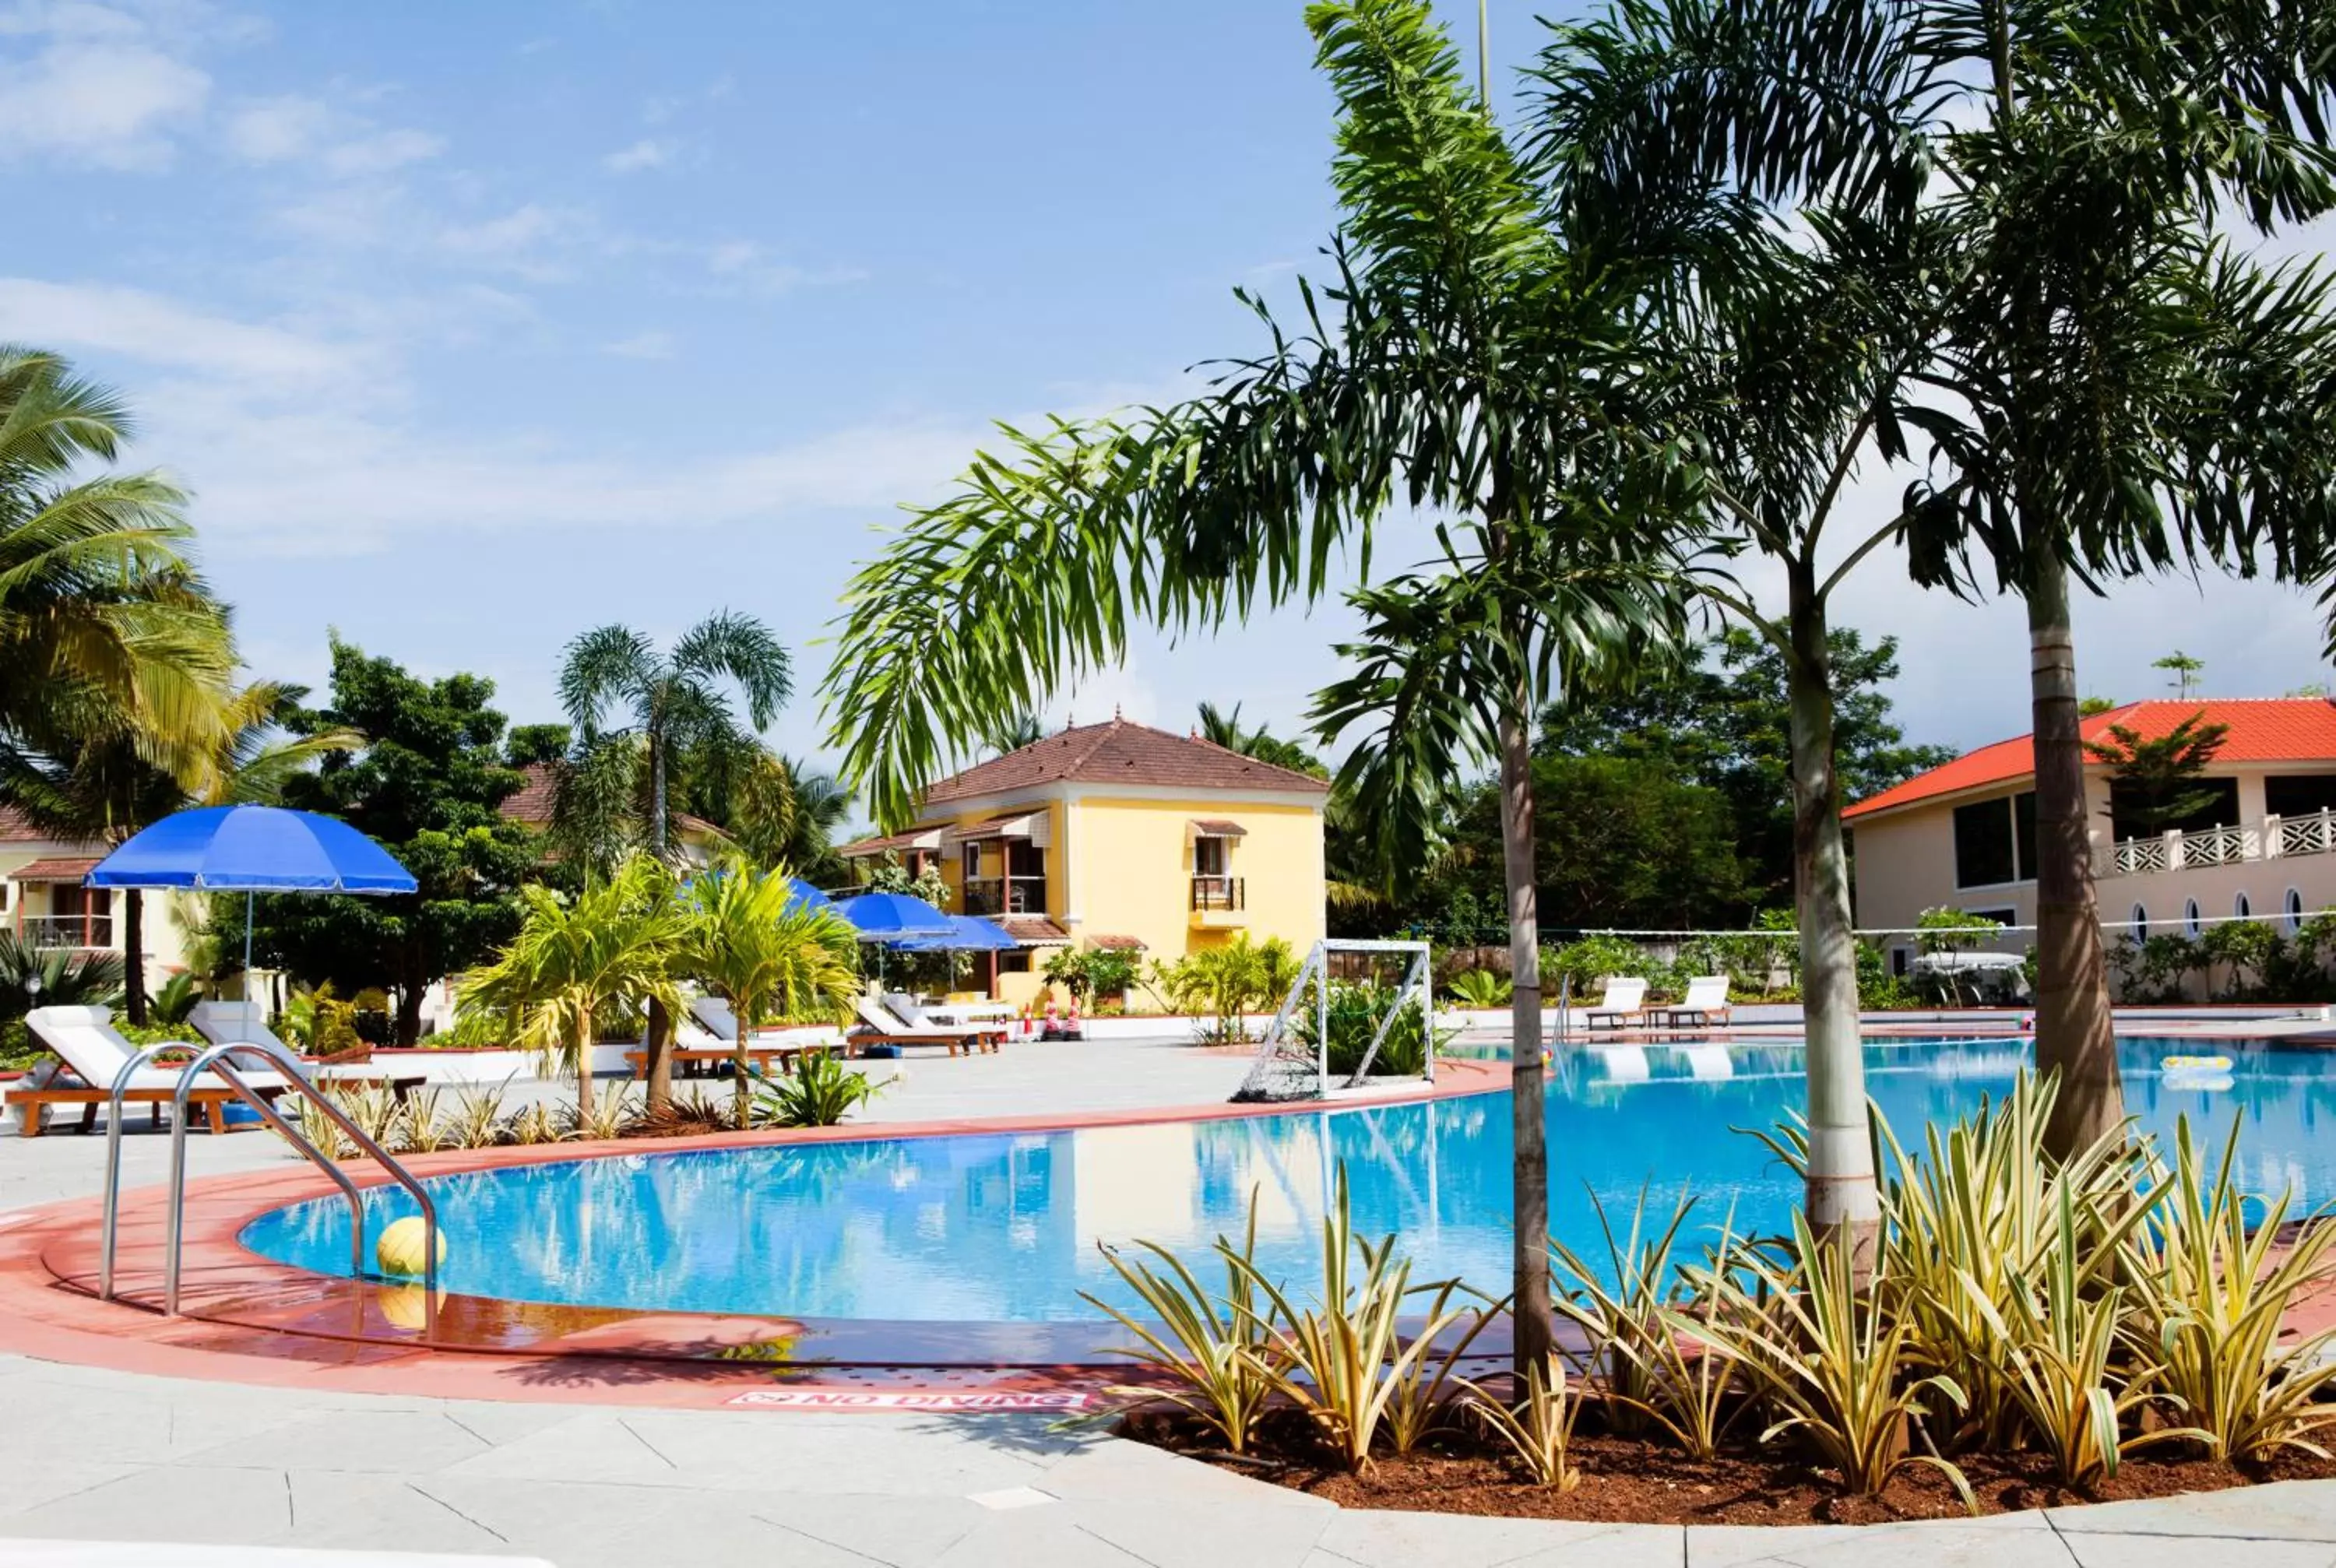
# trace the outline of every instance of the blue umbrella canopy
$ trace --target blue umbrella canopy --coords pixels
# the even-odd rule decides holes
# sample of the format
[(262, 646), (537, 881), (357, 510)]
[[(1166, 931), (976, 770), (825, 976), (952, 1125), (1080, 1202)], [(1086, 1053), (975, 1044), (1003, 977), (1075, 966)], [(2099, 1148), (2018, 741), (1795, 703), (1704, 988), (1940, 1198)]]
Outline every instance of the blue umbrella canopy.
[(911, 952), (938, 951), (993, 951), (1014, 950), (1020, 944), (994, 921), (977, 916), (949, 915), (945, 917), (951, 929), (947, 936), (907, 938), (890, 943), (894, 950)]
[(789, 884), (793, 893), (787, 905), (789, 912), (797, 912), (806, 910), (832, 909), (835, 901), (827, 894), (800, 877), (789, 877)]
[(952, 931), (949, 915), (927, 901), (904, 893), (871, 892), (835, 901), (832, 908), (854, 927), (862, 941), (893, 942), (903, 939), (947, 938)]
[(337, 819), (279, 807), (246, 804), (200, 808), (176, 813), (134, 835), (102, 861), (84, 879), (92, 887), (200, 890), (210, 891), (346, 893), (381, 896), (415, 892), (416, 880), (373, 839)]

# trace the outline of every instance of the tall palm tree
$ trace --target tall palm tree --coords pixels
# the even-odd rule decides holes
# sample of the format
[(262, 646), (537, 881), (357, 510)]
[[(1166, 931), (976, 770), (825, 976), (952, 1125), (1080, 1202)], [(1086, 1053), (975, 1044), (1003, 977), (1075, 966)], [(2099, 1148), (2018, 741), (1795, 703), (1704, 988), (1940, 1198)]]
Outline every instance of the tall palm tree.
[(470, 976), (460, 998), (463, 1011), (516, 1023), (519, 1040), (559, 1066), (576, 1071), (579, 1121), (591, 1115), (595, 1019), (611, 1010), (651, 1004), (680, 1005), (675, 962), (689, 932), (667, 866), (652, 857), (637, 852), (618, 864), (609, 876), (568, 901), (539, 883), (520, 890), (526, 908), (521, 930), (497, 961)]
[[(287, 778), (314, 765), (330, 752), (364, 745), (364, 737), (344, 728), (289, 737), (279, 727), (307, 695), (304, 687), (257, 680), (238, 688), (198, 688), (194, 695), (209, 705), (197, 735), (157, 736), (141, 731), (129, 715), (106, 711), (106, 728), (56, 739), (42, 753), (0, 754), (0, 794), (43, 830), (63, 837), (118, 844), (151, 823), (189, 806), (276, 802)], [(123, 952), (126, 1014), (133, 1025), (146, 1022), (142, 892), (123, 891)]]
[(754, 1032), (771, 1019), (842, 1021), (850, 1017), (858, 987), (856, 940), (849, 925), (827, 909), (803, 906), (784, 869), (755, 871), (735, 862), (692, 881), (686, 906), (686, 934), (676, 961), (680, 969), (728, 1001), (736, 1024), (734, 1061), (735, 1121), (741, 1129), (748, 1125), (751, 1096), (749, 1047)]
[[(1211, 391), (1183, 404), (1032, 433), (1006, 430), (1006, 456), (979, 455), (961, 493), (921, 513), (854, 579), (827, 690), (834, 739), (881, 822), (906, 821), (920, 788), (1000, 709), (1036, 705), (1066, 678), (1122, 658), (1132, 619), (1206, 628), (1269, 603), (1322, 593), (1335, 550), (1368, 542), (1373, 521), (1396, 495), (1461, 518), (1444, 536), (1446, 570), (1377, 589), (1364, 604), (1382, 659), (1370, 682), (1327, 697), (1327, 730), (1387, 714), (1365, 747), (1390, 764), (1358, 774), (1390, 821), (1482, 755), (1499, 766), (1516, 998), (1514, 1024), (1515, 1346), (1520, 1367), (1540, 1366), (1550, 1344), (1543, 1062), (1533, 855), (1530, 722), (1543, 698), (1665, 629), (1664, 595), (1642, 562), (1660, 550), (1632, 526), (1661, 499), (1660, 466), (1620, 432), (1618, 391), (1644, 362), (1627, 287), (1568, 256), (1541, 223), (1542, 200), (1423, 0), (1347, 0), (1306, 13), (1338, 102), (1337, 280), (1326, 295), (1307, 292), (1303, 330), (1287, 333), (1253, 300), (1272, 343), (1260, 358), (1223, 365)], [(932, 636), (930, 605), (954, 607), (949, 636)]]
[[(661, 860), (671, 858), (670, 774), (681, 755), (693, 749), (745, 752), (759, 747), (752, 733), (767, 727), (792, 691), (792, 671), (788, 653), (758, 618), (725, 610), (699, 621), (664, 655), (643, 634), (614, 623), (585, 633), (568, 645), (559, 682), (560, 699), (576, 734), (577, 763), (562, 773), (555, 801), (554, 827), (556, 836), (580, 842), (579, 820), (594, 822), (604, 844), (614, 841), (622, 817), (609, 809), (628, 784), (641, 783), (638, 842)], [(670, 1018), (661, 1000), (653, 998), (647, 1021), (647, 1097), (654, 1106), (670, 1095)], [(746, 725), (742, 725), (726, 686), (745, 698)]]
[(1960, 586), (1974, 549), (2027, 604), (2037, 759), (2039, 1064), (2064, 1079), (2048, 1139), (2057, 1150), (2083, 1147), (2123, 1115), (2085, 814), (2068, 584), (2164, 567), (2191, 550), (2220, 552), (2246, 569), (2260, 537), (2290, 571), (2327, 560), (2326, 316), (2317, 278), (2268, 274), (2216, 243), (2234, 219), (2266, 229), (2336, 205), (2328, 152), (2336, 75), (2321, 8), (2275, 0), (2135, 0), (2099, 14), (1981, 0), (1670, 0), (1620, 11), (1618, 28), (1654, 39), (1660, 65), (1613, 103), (1591, 152), (1600, 181), (1634, 208), (1655, 211), (1731, 184), (1758, 200), (1800, 200), (1940, 242), (1907, 258), (1930, 272), (1915, 397), (1877, 393), (1873, 424), (1880, 449), (1926, 437), (1937, 476), (1913, 486), (1904, 538), (1919, 580)]
[(209, 718), (206, 688), (224, 682), (234, 665), (225, 617), (190, 562), (183, 492), (154, 474), (86, 471), (116, 460), (132, 428), (126, 408), (113, 394), (73, 375), (60, 356), (0, 344), (0, 745), (34, 746), (112, 714), (128, 714), (142, 733), (161, 739), (201, 735)]
[(1210, 701), (1202, 701), (1197, 708), (1198, 728), (1203, 740), (1270, 765), (1321, 777), (1329, 777), (1329, 772), (1317, 756), (1299, 745), (1274, 735), (1262, 726), (1244, 729), (1240, 721), (1241, 705), (1236, 702), (1230, 710), (1221, 709)]

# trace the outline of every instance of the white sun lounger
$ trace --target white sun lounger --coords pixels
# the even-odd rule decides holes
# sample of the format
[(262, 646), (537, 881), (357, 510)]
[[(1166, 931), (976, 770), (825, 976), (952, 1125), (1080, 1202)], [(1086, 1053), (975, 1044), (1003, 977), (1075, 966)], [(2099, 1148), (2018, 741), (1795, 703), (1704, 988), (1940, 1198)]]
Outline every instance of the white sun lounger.
[(852, 1031), (851, 1039), (857, 1045), (887, 1044), (898, 1047), (919, 1044), (945, 1046), (951, 1055), (978, 1050), (995, 1051), (1010, 1028), (1006, 1024), (910, 1025), (878, 1000), (862, 996), (855, 1005), (861, 1026)]
[(1643, 1018), (1645, 1015), (1644, 1000), (1649, 983), (1642, 978), (1608, 977), (1601, 1001), (1582, 1011), (1582, 1019), (1585, 1026), (1593, 1027), (1601, 1023), (1618, 1026), (1625, 1022)]
[(1728, 977), (1723, 974), (1696, 978), (1690, 980), (1686, 993), (1678, 1004), (1656, 1010), (1666, 1027), (1676, 1027), (1688, 1021), (1708, 1025), (1715, 1020), (1724, 1026), (1729, 1018)]
[[(199, 1003), (190, 1012), (188, 1023), (203, 1040), (213, 1045), (245, 1041), (286, 1051), (297, 1057), (268, 1027), (263, 1007), (251, 1002), (214, 1000)], [(317, 1084), (364, 1086), (388, 1086), (402, 1098), (414, 1088), (428, 1082), (428, 1075), (419, 1069), (397, 1070), (366, 1062), (304, 1064), (303, 1075)], [(238, 1061), (238, 1072), (250, 1076)]]
[[(32, 1009), (24, 1018), (31, 1035), (55, 1057), (61, 1068), (36, 1072), (5, 1094), (5, 1104), (19, 1109), (22, 1136), (38, 1136), (50, 1105), (75, 1105), (83, 1108), (83, 1131), (93, 1127), (99, 1106), (108, 1103), (113, 1084), (138, 1052), (112, 1026), (110, 1009), (102, 1007), (54, 1006)], [(158, 1106), (173, 1099), (181, 1073), (180, 1067), (150, 1065), (137, 1068), (125, 1087), (124, 1102)], [(238, 1098), (223, 1079), (209, 1075), (190, 1089), (190, 1104), (202, 1106), (211, 1131), (226, 1130), (226, 1105)], [(238, 1063), (236, 1075), (254, 1092), (272, 1098), (290, 1086), (279, 1074)], [(204, 1048), (201, 1041), (188, 1041), (182, 1047), (191, 1055)]]

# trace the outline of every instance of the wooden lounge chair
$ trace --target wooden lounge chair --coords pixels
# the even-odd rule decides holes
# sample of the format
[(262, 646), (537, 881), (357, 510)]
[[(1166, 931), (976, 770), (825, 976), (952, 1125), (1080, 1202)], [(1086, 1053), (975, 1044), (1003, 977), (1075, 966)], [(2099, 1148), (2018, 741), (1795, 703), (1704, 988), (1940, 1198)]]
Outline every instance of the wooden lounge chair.
[[(138, 1051), (112, 1025), (110, 1009), (101, 1007), (49, 1007), (32, 1009), (25, 1017), (29, 1032), (57, 1058), (55, 1071), (5, 1092), (5, 1104), (18, 1110), (20, 1136), (39, 1136), (52, 1105), (79, 1105), (83, 1110), (80, 1130), (86, 1133), (94, 1126), (99, 1108), (109, 1103), (112, 1084)], [(161, 1105), (172, 1102), (181, 1072), (178, 1067), (149, 1065), (137, 1069), (123, 1095), (124, 1103), (147, 1105), (158, 1117)], [(227, 1132), (226, 1106), (240, 1097), (221, 1079), (213, 1075), (190, 1090), (189, 1107), (201, 1106), (209, 1132)], [(281, 1075), (237, 1063), (236, 1074), (253, 1092), (271, 1100), (290, 1088)], [(191, 1056), (205, 1048), (200, 1041), (188, 1041), (183, 1048)]]
[(1677, 1028), (1690, 1021), (1699, 1025), (1718, 1024), (1724, 1027), (1729, 1019), (1728, 977), (1723, 974), (1692, 979), (1684, 996), (1678, 1004), (1656, 1010), (1665, 1027)]
[(920, 1027), (908, 1024), (877, 1000), (863, 997), (855, 1005), (861, 1023), (848, 1036), (855, 1046), (882, 1044), (901, 1047), (911, 1045), (944, 1046), (951, 1056), (979, 1051), (995, 1052), (1010, 1027), (1001, 1024), (929, 1025)]
[[(428, 1082), (428, 1074), (414, 1067), (394, 1068), (372, 1063), (370, 1046), (332, 1060), (303, 1066), (307, 1078), (321, 1086), (348, 1087), (388, 1087), (400, 1102)], [(187, 1022), (204, 1041), (215, 1045), (234, 1042), (247, 1042), (289, 1050), (268, 1027), (264, 1009), (257, 1003), (219, 1000), (198, 1003), (190, 1013)]]
[(1608, 977), (1601, 1001), (1582, 1011), (1582, 1018), (1585, 1026), (1593, 1028), (1601, 1024), (1618, 1027), (1628, 1022), (1645, 1019), (1646, 1012), (1644, 1002), (1648, 983), (1643, 978), (1625, 977)]
[(983, 1000), (952, 1001), (928, 1005), (904, 994), (886, 993), (882, 999), (887, 1008), (914, 1027), (940, 1027), (1007, 1022), (1018, 1017), (1018, 1010), (1010, 1004)]
[[(673, 1063), (686, 1072), (700, 1066), (717, 1069), (735, 1064), (736, 1019), (727, 1002), (719, 997), (699, 996), (692, 999), (688, 1018), (677, 1021), (676, 1038), (670, 1053)], [(749, 1038), (746, 1055), (753, 1073), (764, 1073), (774, 1059), (782, 1065), (808, 1053), (838, 1051), (843, 1047), (842, 1031), (828, 1027), (813, 1026), (759, 1030)], [(647, 1055), (645, 1047), (636, 1047), (624, 1053), (636, 1080), (647, 1076)]]

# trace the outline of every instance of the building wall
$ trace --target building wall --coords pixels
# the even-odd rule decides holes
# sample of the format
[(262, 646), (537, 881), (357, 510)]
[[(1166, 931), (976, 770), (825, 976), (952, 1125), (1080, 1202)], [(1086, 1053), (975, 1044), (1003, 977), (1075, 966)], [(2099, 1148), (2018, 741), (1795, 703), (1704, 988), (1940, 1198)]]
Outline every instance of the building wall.
[[(1256, 942), (1280, 937), (1302, 954), (1325, 933), (1322, 813), (1313, 807), (1212, 798), (1155, 800), (1095, 795), (1073, 801), (1075, 847), (1068, 868), (1074, 881), (1067, 928), (1079, 941), (1101, 934), (1134, 936), (1144, 943), (1147, 959), (1173, 959), (1199, 948), (1228, 942), (1243, 930)], [(1191, 908), (1192, 849), (1188, 824), (1202, 818), (1231, 818), (1248, 831), (1231, 843), (1226, 874), (1242, 880), (1246, 907), (1236, 915), (1221, 912), (1206, 926), (1195, 927)]]
[[(1953, 813), (1956, 806), (2014, 794), (2029, 786), (2024, 783), (1926, 803), (1854, 824), (1855, 922), (1865, 930), (1911, 928), (1925, 909), (1950, 906), (1978, 911), (2012, 911), (2014, 924), (2032, 925), (2037, 916), (2034, 881), (1962, 889), (1955, 885)], [(2097, 896), (2108, 939), (2127, 935), (2136, 904), (2146, 914), (2153, 934), (2185, 931), (2180, 921), (2194, 900), (2203, 921), (2234, 915), (2241, 892), (2256, 917), (2281, 915), (2289, 889), (2300, 892), (2306, 915), (2336, 906), (2336, 854), (2314, 854), (2097, 879)], [(2300, 765), (2211, 769), (2213, 775), (2237, 779), (2240, 823), (2257, 827), (2264, 816), (2266, 776), (2323, 771)], [(2087, 778), (2089, 833), (2097, 853), (2112, 846), (2107, 777), (2104, 770)], [(1998, 945), (2021, 951), (2032, 938), (2024, 934)], [(1885, 941), (1885, 947), (1911, 947), (1911, 941)]]
[[(17, 882), (6, 880), (16, 871), (43, 858), (102, 856), (105, 846), (52, 841), (12, 841), (0, 843), (0, 925), (13, 932), (22, 932), (24, 921), (53, 914), (54, 884)], [(180, 923), (170, 916), (173, 906), (191, 911), (200, 907), (201, 895), (147, 891), (143, 900), (142, 941), (146, 958), (146, 986), (151, 993), (186, 965)], [(121, 952), (124, 895), (118, 890), (105, 896), (112, 917), (111, 940), (102, 945), (105, 951)]]

